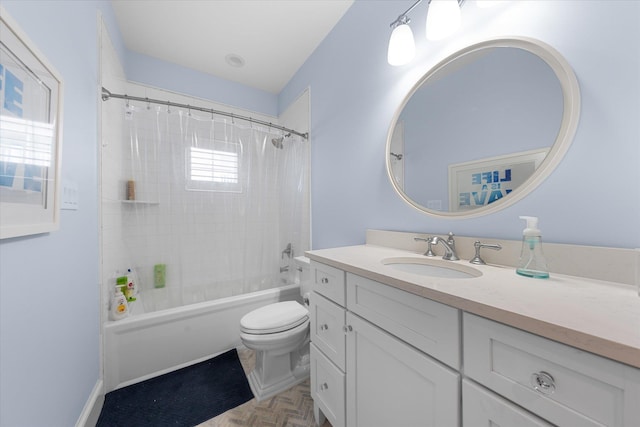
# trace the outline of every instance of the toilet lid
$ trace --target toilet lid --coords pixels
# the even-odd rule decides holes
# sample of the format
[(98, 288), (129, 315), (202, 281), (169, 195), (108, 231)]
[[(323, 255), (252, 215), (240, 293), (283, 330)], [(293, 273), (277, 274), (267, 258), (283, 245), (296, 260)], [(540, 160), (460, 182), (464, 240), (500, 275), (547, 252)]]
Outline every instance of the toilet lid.
[(308, 310), (296, 301), (286, 301), (268, 305), (254, 310), (242, 317), (240, 324), (242, 332), (254, 334), (264, 334), (280, 332), (288, 330), (300, 325), (309, 319)]

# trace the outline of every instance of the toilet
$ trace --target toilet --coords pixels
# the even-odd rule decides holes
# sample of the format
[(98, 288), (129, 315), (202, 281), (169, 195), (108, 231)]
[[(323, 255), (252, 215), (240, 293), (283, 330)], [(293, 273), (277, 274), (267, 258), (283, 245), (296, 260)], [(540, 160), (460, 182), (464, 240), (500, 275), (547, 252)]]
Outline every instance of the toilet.
[(309, 326), (308, 295), (310, 291), (309, 272), (309, 258), (297, 256), (294, 260), (298, 274), (297, 279), (300, 283), (300, 292), (303, 299), (304, 305), (296, 301), (287, 301), (270, 304), (249, 312), (240, 321), (240, 335), (242, 342), (246, 347), (255, 351), (256, 357), (255, 367), (248, 376), (249, 383), (256, 400), (260, 401), (279, 393), (303, 381), (309, 377)]

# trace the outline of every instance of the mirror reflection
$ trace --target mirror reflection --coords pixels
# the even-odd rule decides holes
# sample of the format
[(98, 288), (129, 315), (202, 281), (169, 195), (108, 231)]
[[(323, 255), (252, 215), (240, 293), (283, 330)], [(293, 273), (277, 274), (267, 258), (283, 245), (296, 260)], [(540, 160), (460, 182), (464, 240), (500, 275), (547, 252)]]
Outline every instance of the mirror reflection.
[(514, 192), (534, 174), (552, 148), (562, 127), (564, 110), (563, 88), (555, 72), (545, 60), (528, 50), (510, 46), (490, 47), (469, 50), (425, 77), (414, 89), (402, 107), (387, 144), (387, 168), (395, 188), (415, 206), (429, 212), (453, 212), (458, 214), (478, 209), (500, 201)]

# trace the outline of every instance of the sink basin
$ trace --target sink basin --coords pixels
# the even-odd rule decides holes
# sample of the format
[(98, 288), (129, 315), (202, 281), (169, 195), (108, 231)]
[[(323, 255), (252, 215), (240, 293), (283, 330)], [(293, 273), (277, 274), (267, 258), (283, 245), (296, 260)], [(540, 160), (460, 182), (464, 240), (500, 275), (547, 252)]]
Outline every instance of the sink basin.
[(482, 272), (472, 267), (447, 261), (434, 260), (426, 258), (399, 257), (397, 258), (389, 258), (381, 260), (381, 263), (399, 271), (425, 276), (444, 278), (472, 278), (481, 276)]

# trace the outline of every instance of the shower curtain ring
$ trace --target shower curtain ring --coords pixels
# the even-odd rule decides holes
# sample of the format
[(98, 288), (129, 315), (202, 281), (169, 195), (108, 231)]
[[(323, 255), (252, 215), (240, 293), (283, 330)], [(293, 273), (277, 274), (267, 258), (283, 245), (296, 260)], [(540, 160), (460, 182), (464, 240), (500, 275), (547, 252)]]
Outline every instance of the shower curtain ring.
[(167, 101), (167, 113), (169, 114), (171, 113), (170, 108), (170, 101)]
[(188, 107), (188, 116), (191, 117), (191, 109), (190, 105), (186, 106)]
[(151, 108), (150, 104), (152, 103), (150, 102), (149, 98), (145, 98), (147, 101), (147, 110), (150, 110)]

